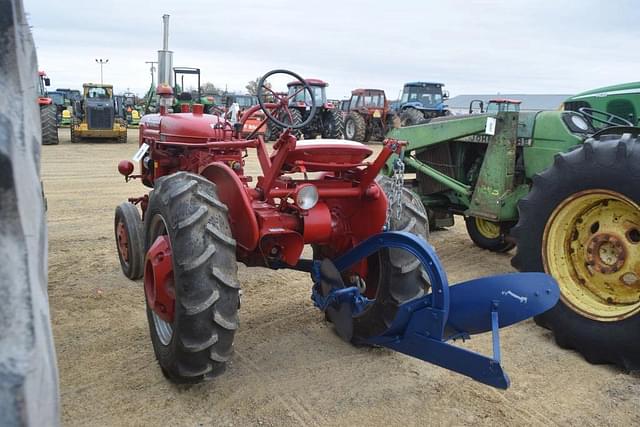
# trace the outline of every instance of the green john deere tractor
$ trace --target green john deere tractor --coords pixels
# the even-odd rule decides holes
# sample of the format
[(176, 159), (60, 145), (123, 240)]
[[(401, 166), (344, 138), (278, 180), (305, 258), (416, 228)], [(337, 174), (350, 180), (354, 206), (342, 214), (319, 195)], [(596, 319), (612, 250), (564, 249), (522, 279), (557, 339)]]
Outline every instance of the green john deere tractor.
[[(563, 103), (563, 109), (566, 110), (578, 111), (582, 108), (592, 109), (612, 114), (626, 119), (635, 125), (640, 125), (640, 82), (632, 82), (599, 88), (580, 93), (569, 98)], [(602, 127), (602, 123), (596, 125)]]
[(407, 173), (405, 182), (420, 194), (433, 226), (453, 225), (453, 214), (463, 215), (469, 235), (478, 246), (495, 252), (504, 252), (518, 246), (511, 263), (520, 271), (545, 271), (558, 279), (562, 300), (551, 310), (538, 317), (537, 323), (552, 330), (559, 346), (576, 349), (591, 363), (614, 363), (627, 369), (640, 369), (640, 129), (625, 117), (599, 110), (519, 112), (519, 101), (492, 100), (485, 114), (435, 118), (430, 123), (391, 130), (386, 137), (407, 141), (401, 165), (395, 157), (388, 162), (384, 171), (391, 176)]

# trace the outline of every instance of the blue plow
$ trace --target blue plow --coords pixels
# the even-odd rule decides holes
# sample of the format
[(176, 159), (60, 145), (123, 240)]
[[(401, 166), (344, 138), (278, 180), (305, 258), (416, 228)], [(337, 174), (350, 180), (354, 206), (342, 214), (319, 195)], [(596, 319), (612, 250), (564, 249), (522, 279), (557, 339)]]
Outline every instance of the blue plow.
[[(515, 273), (480, 278), (449, 286), (444, 269), (432, 246), (423, 239), (406, 232), (384, 232), (368, 239), (333, 261), (327, 260), (313, 262), (312, 274), (314, 284), (312, 298), (316, 306), (327, 313), (334, 325), (338, 334), (347, 341), (351, 340), (352, 318), (364, 310), (371, 300), (361, 295), (357, 287), (345, 287), (339, 272), (383, 248), (397, 248), (410, 252), (420, 261), (430, 280), (431, 292), (401, 305), (389, 327), (379, 335), (366, 338), (362, 344), (382, 346), (462, 374), (488, 385), (503, 389), (508, 388), (510, 381), (501, 364), (499, 328), (508, 326), (542, 313), (553, 307), (559, 299), (559, 288), (554, 278), (542, 273)], [(472, 335), (492, 331), (493, 347), (493, 356), (489, 357), (452, 344), (447, 341), (468, 338)]]

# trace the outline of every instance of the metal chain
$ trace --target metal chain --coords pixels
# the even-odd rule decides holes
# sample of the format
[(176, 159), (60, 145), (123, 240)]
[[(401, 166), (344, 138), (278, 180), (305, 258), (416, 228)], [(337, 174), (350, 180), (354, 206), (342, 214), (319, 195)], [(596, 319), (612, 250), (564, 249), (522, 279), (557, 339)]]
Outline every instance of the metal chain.
[(386, 230), (391, 230), (391, 221), (392, 215), (395, 215), (396, 221), (401, 221), (403, 207), (402, 200), (402, 196), (404, 185), (404, 174), (405, 166), (403, 161), (400, 157), (395, 159), (393, 167), (393, 172), (390, 198), (387, 208), (387, 217), (385, 225)]

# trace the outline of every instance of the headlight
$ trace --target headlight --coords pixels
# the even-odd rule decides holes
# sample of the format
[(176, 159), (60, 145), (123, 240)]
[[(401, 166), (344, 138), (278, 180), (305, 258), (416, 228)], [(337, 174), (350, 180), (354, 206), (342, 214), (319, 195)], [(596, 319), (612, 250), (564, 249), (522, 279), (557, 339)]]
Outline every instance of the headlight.
[(305, 184), (300, 186), (296, 194), (296, 202), (297, 206), (304, 210), (308, 210), (313, 208), (317, 204), (319, 197), (317, 188), (311, 184)]

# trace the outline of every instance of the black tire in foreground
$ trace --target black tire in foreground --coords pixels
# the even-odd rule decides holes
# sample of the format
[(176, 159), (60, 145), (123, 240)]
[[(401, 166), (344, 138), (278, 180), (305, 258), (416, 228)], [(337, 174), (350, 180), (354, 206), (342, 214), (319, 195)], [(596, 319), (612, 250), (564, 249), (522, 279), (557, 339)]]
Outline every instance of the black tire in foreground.
[(602, 136), (600, 140), (588, 141), (573, 151), (556, 155), (553, 165), (534, 177), (530, 193), (519, 202), (519, 221), (511, 233), (517, 241), (517, 252), (511, 263), (520, 271), (545, 271), (553, 275), (560, 284), (561, 299), (554, 308), (536, 318), (538, 324), (552, 330), (556, 341), (561, 347), (574, 349), (579, 352), (591, 363), (612, 363), (629, 370), (640, 369), (640, 277), (637, 268), (640, 257), (640, 152), (640, 140), (627, 134)]
[(345, 139), (360, 142), (364, 142), (366, 137), (366, 123), (363, 117), (358, 113), (352, 110), (347, 116), (344, 123), (345, 129)]
[(344, 124), (342, 114), (339, 110), (335, 109), (331, 109), (324, 113), (324, 128), (322, 134), (322, 138), (335, 139), (339, 139), (344, 137)]
[[(172, 323), (166, 322), (147, 306), (147, 315), (154, 352), (165, 376), (175, 383), (196, 383), (210, 378), (223, 371), (227, 360), (231, 357), (234, 335), (238, 325), (239, 288), (234, 240), (231, 235), (226, 206), (218, 200), (215, 184), (199, 176), (184, 172), (180, 172), (158, 179), (151, 194), (145, 217), (145, 253), (160, 235), (168, 235), (172, 250), (175, 303), (175, 315)], [(148, 283), (145, 271), (145, 289)]]
[(513, 224), (498, 223), (471, 216), (465, 217), (465, 223), (468, 234), (471, 239), (478, 247), (499, 253), (507, 252), (515, 246), (515, 242), (507, 240), (509, 228)]
[[(367, 282), (367, 287), (375, 287), (375, 301), (368, 306), (361, 314), (353, 319), (353, 342), (359, 344), (364, 340), (372, 336), (378, 335), (388, 329), (400, 305), (408, 301), (423, 295), (429, 289), (429, 279), (421, 264), (412, 254), (400, 249), (384, 249), (377, 254), (372, 255), (368, 259), (369, 268)], [(399, 221), (394, 215), (391, 220), (391, 230), (410, 232), (427, 240), (429, 227), (426, 212), (422, 203), (417, 195), (404, 187), (402, 195), (402, 215)], [(391, 193), (393, 180), (380, 175), (377, 180), (387, 195)]]
[(427, 122), (425, 118), (423, 113), (418, 110), (414, 108), (408, 108), (400, 113), (400, 122), (402, 127), (407, 126), (411, 126), (416, 125)]
[(143, 236), (142, 221), (138, 209), (132, 204), (127, 202), (119, 205), (115, 210), (114, 228), (117, 250), (120, 263), (123, 272), (125, 276), (132, 280), (137, 280), (143, 276), (144, 263)]
[(0, 1), (0, 114), (0, 258), (0, 391), (0, 426), (60, 426), (59, 405), (59, 391), (55, 349), (51, 330), (47, 278), (47, 239), (46, 206), (40, 173), (42, 135), (41, 128), (37, 126), (40, 113), (37, 101), (37, 83), (38, 74), (36, 51), (22, 1), (18, 0)]
[(40, 106), (40, 111), (42, 135), (42, 145), (55, 145), (59, 144), (56, 116), (57, 112), (56, 109), (56, 105), (52, 103), (52, 104)]

